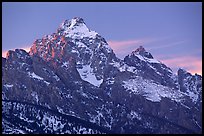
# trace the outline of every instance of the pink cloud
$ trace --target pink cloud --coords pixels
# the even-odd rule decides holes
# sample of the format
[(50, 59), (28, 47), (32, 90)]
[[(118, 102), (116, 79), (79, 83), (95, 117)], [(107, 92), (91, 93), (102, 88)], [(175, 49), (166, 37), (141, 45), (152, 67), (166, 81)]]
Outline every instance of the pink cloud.
[(167, 59), (160, 59), (163, 63), (172, 68), (183, 68), (187, 70), (189, 72), (193, 74), (197, 73), (198, 74), (202, 75), (202, 60), (197, 58), (193, 56), (186, 56), (182, 57), (179, 57)]
[(109, 41), (107, 42), (111, 45), (110, 46), (116, 47), (114, 46), (118, 46), (131, 45), (141, 43), (142, 43), (142, 40), (128, 40), (124, 41)]
[[(145, 46), (150, 46), (148, 45), (152, 46), (153, 45), (149, 43), (159, 42), (172, 38), (168, 36), (162, 36), (164, 37), (154, 38), (149, 38), (151, 37), (146, 38), (134, 39), (128, 40), (124, 40), (118, 41), (112, 40), (108, 41), (109, 44), (113, 49), (118, 50), (122, 49), (128, 46), (128, 47), (133, 46), (142, 45), (140, 44), (144, 45), (145, 43)], [(170, 46), (169, 44), (168, 46)]]
[(108, 43), (111, 47), (113, 50), (117, 52), (118, 51), (120, 51), (130, 46), (134, 45), (135, 46), (143, 44), (145, 42), (142, 40), (128, 40), (124, 41), (108, 41)]
[(143, 45), (147, 43), (156, 40), (154, 39), (147, 38), (144, 38), (140, 39), (134, 39), (130, 40), (118, 41), (108, 41), (108, 43), (114, 51), (119, 58), (123, 59), (126, 55), (130, 53), (134, 50), (141, 45)]
[[(31, 51), (30, 50), (30, 47), (23, 47), (18, 49), (22, 49), (26, 51), (27, 52)], [(2, 57), (4, 57), (5, 58), (8, 51), (2, 51)], [(14, 49), (9, 49), (12, 50), (16, 50)]]
[(8, 51), (2, 51), (2, 57), (4, 57), (5, 59), (7, 52)]
[(167, 48), (181, 44), (182, 44), (186, 41), (176, 41), (171, 43), (165, 44), (167, 45), (161, 44), (163, 45), (152, 46), (156, 44), (152, 44), (152, 43), (164, 41), (165, 40), (170, 38), (168, 37), (162, 37), (158, 38), (149, 38), (135, 39), (131, 40), (117, 41), (108, 41), (108, 43), (114, 51), (118, 54), (123, 54), (123, 52), (128, 51), (129, 54), (131, 52), (141, 45), (145, 47), (146, 49), (151, 50), (163, 48)]
[(175, 41), (177, 42), (173, 42), (168, 44), (164, 44), (152, 47), (147, 48), (150, 50), (164, 48), (171, 47), (179, 45), (185, 43), (185, 41)]

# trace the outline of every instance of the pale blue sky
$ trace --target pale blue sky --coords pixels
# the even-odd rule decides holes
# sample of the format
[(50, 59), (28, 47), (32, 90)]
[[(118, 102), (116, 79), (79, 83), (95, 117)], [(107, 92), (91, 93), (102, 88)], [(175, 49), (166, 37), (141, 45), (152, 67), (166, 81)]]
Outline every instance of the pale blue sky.
[[(15, 3), (4, 3), (2, 5), (2, 50), (6, 51), (10, 49), (30, 47), (35, 40), (45, 35), (53, 33), (65, 19), (70, 19), (76, 16), (78, 17), (82, 17), (89, 28), (101, 34), (111, 45), (118, 57), (122, 58), (140, 45), (142, 45), (158, 59), (165, 63), (175, 70), (179, 67), (182, 67), (192, 71), (201, 71), (202, 53), (202, 2), (178, 2), (174, 3), (166, 2), (133, 2), (123, 3), (117, 2), (80, 2), (74, 3), (69, 2), (65, 3), (64, 2), (56, 3), (58, 2), (42, 3), (21, 3), (23, 2)], [(187, 60), (191, 60), (191, 65), (186, 62)], [(125, 43), (123, 44), (117, 44), (119, 43)]]

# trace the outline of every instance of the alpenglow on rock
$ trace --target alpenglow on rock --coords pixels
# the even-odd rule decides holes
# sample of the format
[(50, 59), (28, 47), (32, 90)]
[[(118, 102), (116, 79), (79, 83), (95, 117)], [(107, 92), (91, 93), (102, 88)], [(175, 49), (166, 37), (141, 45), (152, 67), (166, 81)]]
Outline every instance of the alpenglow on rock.
[(178, 69), (178, 74), (174, 74), (170, 68), (155, 58), (145, 48), (141, 46), (128, 55), (122, 60), (117, 57), (105, 39), (98, 33), (89, 29), (83, 19), (78, 16), (70, 20), (65, 20), (59, 27), (56, 32), (36, 40), (32, 45), (28, 53), (20, 48), (13, 51), (8, 51), (6, 59), (2, 57), (2, 134), (27, 134), (31, 133), (36, 134), (108, 134), (166, 134), (170, 133), (175, 134), (198, 134), (202, 133), (202, 76), (197, 74), (193, 75), (183, 69)]

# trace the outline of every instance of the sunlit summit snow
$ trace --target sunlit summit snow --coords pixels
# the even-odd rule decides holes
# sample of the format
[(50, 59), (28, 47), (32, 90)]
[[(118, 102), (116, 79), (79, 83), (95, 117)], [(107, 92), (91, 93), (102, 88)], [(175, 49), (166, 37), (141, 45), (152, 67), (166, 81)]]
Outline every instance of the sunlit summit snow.
[(79, 39), (84, 37), (95, 38), (98, 33), (97, 33), (94, 31), (89, 30), (81, 18), (74, 18), (70, 20), (67, 20), (63, 23), (61, 24), (61, 28), (64, 29), (64, 33), (66, 36), (64, 37), (66, 37), (77, 38), (75, 39), (79, 38)]

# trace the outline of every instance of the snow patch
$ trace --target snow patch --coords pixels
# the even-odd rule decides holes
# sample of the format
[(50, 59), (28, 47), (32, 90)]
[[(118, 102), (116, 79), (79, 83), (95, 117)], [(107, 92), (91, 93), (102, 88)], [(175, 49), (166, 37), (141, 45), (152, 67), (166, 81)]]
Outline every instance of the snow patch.
[(129, 72), (136, 73), (137, 72), (136, 68), (132, 66), (128, 66), (128, 65), (124, 63), (116, 62), (115, 61), (111, 63), (108, 63), (112, 65), (115, 67), (121, 72), (128, 71)]
[(39, 98), (37, 94), (37, 92), (33, 92), (32, 91), (31, 96), (33, 96), (38, 104), (39, 101)]
[(157, 84), (150, 80), (143, 79), (142, 77), (135, 77), (135, 79), (131, 79), (127, 81), (123, 81), (123, 87), (127, 90), (131, 92), (129, 93), (139, 94), (144, 95), (146, 99), (154, 102), (158, 102), (160, 101), (162, 97), (166, 97), (172, 100), (179, 102), (181, 101), (181, 97), (183, 96), (180, 91), (171, 89), (171, 88), (161, 85)]
[(71, 25), (68, 27), (64, 27), (63, 26), (64, 30), (65, 37), (70, 37), (74, 39), (82, 39), (84, 37), (95, 38), (98, 33), (97, 33), (94, 31), (90, 31), (84, 23), (81, 23), (77, 25), (74, 24), (76, 24), (76, 20), (72, 19), (71, 21)]
[(4, 86), (7, 88), (9, 88), (13, 87), (13, 84), (5, 84)]
[(73, 49), (73, 50), (70, 51), (73, 53), (78, 53), (78, 51)]
[[(87, 47), (84, 43), (80, 42), (76, 42), (76, 43), (78, 46), (79, 47), (84, 48), (82, 47)], [(75, 42), (75, 41), (74, 40), (74, 42)]]
[(60, 80), (58, 76), (56, 75), (52, 77), (56, 79), (56, 81), (59, 81)]
[(130, 114), (129, 115), (130, 118), (132, 119), (137, 118), (135, 119), (141, 120), (142, 119), (140, 115), (136, 112), (131, 110)]
[(202, 128), (197, 121), (193, 118), (193, 120), (200, 129)]
[(146, 57), (144, 57), (138, 54), (133, 54), (140, 59), (140, 60), (151, 63), (161, 63), (159, 61), (155, 59), (151, 59)]
[(50, 83), (51, 82), (44, 81), (48, 86)]
[(181, 104), (181, 105), (190, 110), (191, 108), (182, 103)]
[(114, 84), (115, 80), (114, 82), (114, 78), (107, 78), (107, 81), (106, 81), (108, 85)]
[(28, 72), (28, 75), (33, 78), (40, 79), (38, 80), (43, 80), (43, 78), (37, 75), (33, 72), (32, 73)]
[(45, 82), (43, 78), (37, 75), (33, 72), (32, 73), (28, 72), (28, 75), (33, 78), (40, 80), (41, 80), (48, 85), (50, 84), (50, 83), (46, 81)]
[(59, 112), (63, 114), (66, 114), (63, 109), (57, 106), (58, 113)]
[(63, 63), (61, 67), (66, 67), (67, 68), (69, 63), (67, 62), (63, 62)]
[(94, 85), (95, 86), (99, 87), (100, 85), (103, 81), (103, 79), (99, 80), (98, 80), (93, 72), (93, 68), (90, 67), (90, 65), (84, 65), (82, 69), (77, 68), (79, 69), (77, 69), (82, 79)]

